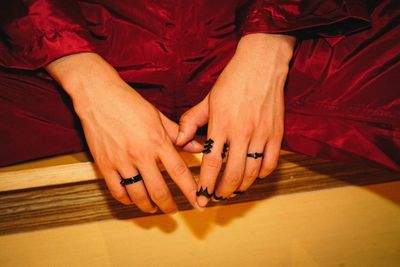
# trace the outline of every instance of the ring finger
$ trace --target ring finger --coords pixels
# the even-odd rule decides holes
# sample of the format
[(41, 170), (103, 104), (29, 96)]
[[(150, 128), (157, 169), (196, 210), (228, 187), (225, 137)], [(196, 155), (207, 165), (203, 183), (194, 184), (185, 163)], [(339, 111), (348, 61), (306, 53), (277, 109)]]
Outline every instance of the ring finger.
[[(158, 210), (156, 206), (155, 207), (151, 201), (145, 186), (143, 180), (126, 185), (125, 186), (130, 198), (140, 210), (144, 211), (142, 212), (154, 213)], [(133, 165), (127, 164), (123, 170), (119, 172), (123, 178), (127, 179), (138, 175), (139, 173), (138, 171)]]
[(245, 165), (244, 176), (243, 180), (240, 186), (236, 190), (233, 195), (241, 194), (247, 190), (253, 183), (256, 179), (259, 173), (264, 155), (265, 141), (259, 140), (255, 140), (253, 139), (250, 143), (248, 151)]
[(214, 198), (217, 200), (223, 200), (231, 196), (234, 191), (239, 187), (243, 180), (243, 177), (246, 159), (246, 155), (248, 148), (248, 143), (244, 138), (240, 139), (238, 138), (234, 141), (230, 142), (229, 151), (226, 166), (224, 172), (216, 190), (215, 191)]

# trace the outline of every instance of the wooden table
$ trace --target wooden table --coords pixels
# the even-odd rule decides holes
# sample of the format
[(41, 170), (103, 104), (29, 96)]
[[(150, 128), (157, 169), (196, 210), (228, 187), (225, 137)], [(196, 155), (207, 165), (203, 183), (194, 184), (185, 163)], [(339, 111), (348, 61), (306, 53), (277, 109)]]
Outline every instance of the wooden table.
[[(49, 158), (8, 167), (0, 168), (0, 235), (50, 228), (57, 226), (78, 224), (109, 219), (123, 219), (148, 216), (133, 206), (125, 206), (114, 200), (107, 191), (104, 181), (97, 169), (86, 153), (72, 154)], [(399, 180), (400, 174), (398, 173), (361, 166), (356, 166), (320, 159), (315, 159), (302, 155), (285, 151), (281, 151), (279, 166), (268, 179), (256, 181), (248, 192), (240, 196), (225, 202), (211, 203), (211, 205), (228, 205), (264, 199), (272, 196), (352, 185), (364, 185), (389, 182)], [(167, 182), (178, 204), (180, 210), (187, 210), (192, 208), (164, 170)], [(199, 170), (202, 154), (180, 153), (190, 168), (195, 178), (199, 176)]]

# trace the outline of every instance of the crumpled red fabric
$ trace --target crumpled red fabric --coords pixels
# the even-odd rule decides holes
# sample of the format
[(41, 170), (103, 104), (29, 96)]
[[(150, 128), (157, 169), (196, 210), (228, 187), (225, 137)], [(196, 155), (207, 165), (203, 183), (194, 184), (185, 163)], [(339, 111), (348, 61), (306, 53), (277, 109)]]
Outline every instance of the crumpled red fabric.
[[(212, 87), (219, 74), (232, 56), (239, 38), (244, 35), (258, 32), (297, 35), (298, 41), (286, 87), (286, 116), (283, 148), (314, 156), (353, 162), (362, 162), (400, 171), (399, 111), (400, 97), (398, 88), (399, 58), (399, 3), (395, 1), (326, 0), (286, 1), (259, 0), (187, 1), (170, 0), (158, 1), (140, 0), (134, 1), (10, 0), (0, 2), (1, 41), (0, 46), (0, 96), (0, 104), (2, 115), (0, 141), (6, 152), (0, 159), (0, 165), (9, 164), (38, 157), (83, 149), (84, 143), (79, 134), (69, 135), (73, 131), (80, 131), (79, 127), (68, 128), (68, 135), (57, 129), (57, 138), (67, 137), (74, 141), (56, 150), (52, 150), (46, 140), (30, 142), (30, 152), (25, 154), (14, 147), (16, 143), (24, 144), (22, 135), (11, 134), (32, 123), (37, 128), (35, 103), (11, 101), (15, 94), (15, 80), (21, 81), (17, 86), (29, 88), (33, 93), (35, 85), (55, 91), (56, 86), (42, 68), (54, 60), (63, 56), (83, 52), (94, 52), (99, 54), (117, 69), (122, 78), (170, 118), (177, 120), (182, 113), (203, 99)], [(31, 115), (18, 125), (22, 113), (14, 111), (28, 109)], [(63, 116), (72, 118), (75, 114), (66, 115), (68, 109), (62, 109)], [(43, 132), (53, 124), (41, 125)], [(29, 139), (34, 133), (23, 135)], [(15, 129), (9, 130), (12, 123)]]

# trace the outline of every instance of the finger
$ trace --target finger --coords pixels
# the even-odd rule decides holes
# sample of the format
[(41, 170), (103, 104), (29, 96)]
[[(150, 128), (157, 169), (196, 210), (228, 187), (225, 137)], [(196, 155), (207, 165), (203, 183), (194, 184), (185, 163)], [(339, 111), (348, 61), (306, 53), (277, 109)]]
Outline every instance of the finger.
[[(131, 200), (135, 203), (138, 208), (144, 212), (153, 213), (157, 212), (157, 207), (155, 207), (151, 201), (147, 191), (143, 182), (144, 181), (140, 181), (132, 184), (126, 185), (125, 188), (128, 193)], [(132, 165), (128, 163), (123, 165), (125, 167), (121, 170), (119, 172), (123, 178), (130, 178), (135, 176), (139, 174), (138, 170)]]
[[(165, 116), (165, 115), (160, 112), (160, 117), (162, 121), (162, 123), (168, 135), (173, 143), (175, 143), (178, 135), (179, 129), (179, 125)], [(195, 140), (193, 140), (188, 143), (182, 147), (182, 150), (193, 153), (198, 153), (202, 151), (202, 145)]]
[(172, 143), (166, 144), (164, 149), (160, 150), (159, 155), (160, 159), (169, 175), (179, 188), (186, 197), (193, 207), (199, 210), (203, 210), (197, 203), (196, 199), (197, 185), (191, 173), (186, 164), (174, 147)]
[[(246, 160), (244, 173), (243, 180), (240, 186), (234, 191), (232, 196), (243, 193), (248, 190), (248, 189), (253, 183), (257, 178), (260, 171), (263, 159), (263, 156), (261, 157), (254, 158), (246, 155)], [(249, 148), (247, 153), (260, 153), (264, 154), (266, 141), (265, 138), (253, 138), (250, 142)]]
[(200, 175), (197, 188), (197, 202), (200, 207), (204, 207), (208, 204), (209, 200), (213, 194), (215, 187), (216, 181), (219, 175), (223, 160), (221, 155), (226, 138), (223, 134), (216, 135), (212, 134), (210, 139), (209, 137), (206, 142), (211, 140), (212, 144), (207, 145), (207, 142), (203, 154), (202, 163), (200, 169)]
[(193, 139), (195, 135), (198, 128), (204, 126), (208, 121), (208, 96), (204, 100), (187, 111), (180, 117), (179, 126), (179, 133), (176, 141), (176, 145), (181, 146)]
[(215, 191), (215, 199), (217, 200), (226, 199), (231, 196), (234, 191), (239, 187), (243, 180), (244, 170), (245, 169), (246, 157), (248, 149), (248, 141), (244, 138), (242, 139), (236, 139), (235, 141), (231, 140), (229, 148), (229, 153), (227, 158), (227, 162), (221, 179)]
[(266, 145), (264, 156), (261, 169), (258, 176), (263, 179), (264, 178), (265, 178), (277, 167), (278, 163), (281, 145), (281, 142), (282, 138), (272, 138)]
[(122, 203), (126, 205), (133, 204), (133, 203), (128, 194), (125, 188), (125, 187), (120, 184), (121, 178), (119, 174), (116, 170), (104, 170), (106, 171), (102, 171), (107, 186), (112, 196), (117, 200)]
[(160, 114), (160, 118), (162, 122), (163, 126), (171, 140), (175, 143), (176, 140), (178, 135), (179, 128), (178, 124), (177, 124), (168, 118), (161, 112), (159, 112)]
[(182, 146), (182, 150), (187, 152), (194, 153), (199, 153), (203, 150), (203, 146), (195, 140), (192, 140), (183, 147)]
[(150, 197), (164, 213), (170, 213), (174, 212), (178, 210), (178, 208), (175, 202), (172, 197), (171, 193), (168, 188), (163, 177), (160, 172), (159, 168), (154, 160), (146, 160), (144, 164), (138, 165), (137, 167), (143, 178), (144, 183), (146, 187)]

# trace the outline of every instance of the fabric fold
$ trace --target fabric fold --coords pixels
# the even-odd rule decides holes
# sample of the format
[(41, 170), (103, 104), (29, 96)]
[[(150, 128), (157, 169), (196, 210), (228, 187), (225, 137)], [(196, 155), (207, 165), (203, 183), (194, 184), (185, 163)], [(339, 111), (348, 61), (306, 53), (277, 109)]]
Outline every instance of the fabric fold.
[(61, 57), (81, 52), (89, 52), (94, 51), (94, 47), (90, 43), (91, 36), (85, 25), (85, 21), (81, 15), (80, 9), (77, 1), (64, 1), (39, 0), (35, 1), (4, 1), (0, 4), (1, 14), (0, 24), (2, 32), (2, 42), (0, 42), (0, 65), (4, 67), (29, 70), (34, 70), (40, 68)]
[(286, 1), (258, 0), (247, 7), (240, 29), (242, 35), (254, 33), (275, 33), (295, 35), (301, 37), (319, 36), (325, 38), (332, 46), (342, 39), (342, 36), (362, 30), (370, 26), (370, 16), (366, 4), (361, 1), (355, 0), (344, 0), (338, 1), (332, 0), (320, 1), (310, 0)]

